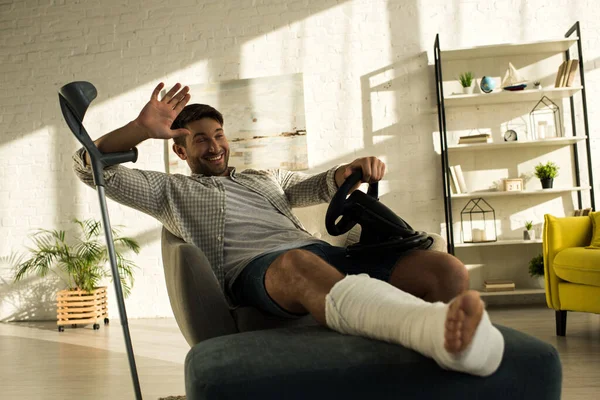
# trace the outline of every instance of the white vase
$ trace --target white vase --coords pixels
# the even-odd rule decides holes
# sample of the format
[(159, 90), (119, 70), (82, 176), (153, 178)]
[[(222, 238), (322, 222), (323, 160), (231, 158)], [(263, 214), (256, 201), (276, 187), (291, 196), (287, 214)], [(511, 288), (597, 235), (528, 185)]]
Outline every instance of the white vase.
[(466, 94), (473, 94), (474, 86), (475, 85), (472, 85), (468, 87), (463, 87), (463, 93)]
[(545, 281), (544, 276), (537, 276), (536, 279), (537, 283), (540, 288), (545, 289)]
[(527, 230), (523, 231), (523, 239), (526, 240), (535, 240), (535, 230)]

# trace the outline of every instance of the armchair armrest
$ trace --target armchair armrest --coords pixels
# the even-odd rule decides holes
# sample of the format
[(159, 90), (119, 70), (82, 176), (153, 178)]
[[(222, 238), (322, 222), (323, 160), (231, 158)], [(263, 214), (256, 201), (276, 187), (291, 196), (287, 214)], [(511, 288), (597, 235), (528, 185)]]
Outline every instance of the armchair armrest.
[(548, 306), (556, 310), (561, 310), (558, 293), (558, 285), (562, 280), (554, 273), (553, 262), (557, 254), (564, 249), (568, 248), (588, 246), (591, 240), (592, 228), (590, 217), (565, 217), (559, 218), (546, 213), (543, 234), (543, 248), (544, 268), (546, 291), (546, 297)]
[(178, 325), (187, 342), (192, 346), (204, 340), (238, 332), (236, 325), (217, 279), (206, 257), (198, 247), (187, 243), (170, 233), (167, 229), (163, 227), (161, 240), (163, 264), (167, 289), (172, 309)]

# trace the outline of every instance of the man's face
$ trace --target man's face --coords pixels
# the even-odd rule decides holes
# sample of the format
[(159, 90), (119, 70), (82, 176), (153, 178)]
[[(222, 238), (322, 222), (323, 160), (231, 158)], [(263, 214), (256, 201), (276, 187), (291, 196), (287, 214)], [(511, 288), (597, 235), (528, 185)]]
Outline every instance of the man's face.
[(182, 160), (186, 160), (192, 172), (198, 174), (202, 174), (208, 176), (227, 176), (229, 173), (228, 167), (229, 153), (229, 145), (224, 133), (224, 131), (220, 123), (210, 118), (204, 118), (190, 123), (185, 127), (192, 133), (186, 137), (186, 148), (174, 144), (173, 149)]

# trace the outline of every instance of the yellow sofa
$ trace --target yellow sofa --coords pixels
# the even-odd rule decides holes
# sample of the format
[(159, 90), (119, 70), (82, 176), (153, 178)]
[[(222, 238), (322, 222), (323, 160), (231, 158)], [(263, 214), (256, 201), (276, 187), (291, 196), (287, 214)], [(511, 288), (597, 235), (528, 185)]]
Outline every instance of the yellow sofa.
[(556, 335), (565, 337), (567, 311), (574, 311), (600, 313), (600, 249), (585, 248), (590, 245), (593, 232), (593, 225), (590, 216), (565, 217), (559, 218), (546, 213), (543, 236), (543, 250), (546, 296), (548, 306), (556, 311)]

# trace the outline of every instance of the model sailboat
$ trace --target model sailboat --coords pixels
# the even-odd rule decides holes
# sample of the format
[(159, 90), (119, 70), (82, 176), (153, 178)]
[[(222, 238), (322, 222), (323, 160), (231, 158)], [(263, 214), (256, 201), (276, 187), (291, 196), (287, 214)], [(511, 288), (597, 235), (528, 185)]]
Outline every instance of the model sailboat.
[(523, 90), (527, 85), (526, 83), (527, 81), (521, 77), (516, 68), (509, 61), (509, 66), (502, 80), (501, 84), (503, 89), (511, 91)]

